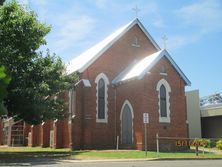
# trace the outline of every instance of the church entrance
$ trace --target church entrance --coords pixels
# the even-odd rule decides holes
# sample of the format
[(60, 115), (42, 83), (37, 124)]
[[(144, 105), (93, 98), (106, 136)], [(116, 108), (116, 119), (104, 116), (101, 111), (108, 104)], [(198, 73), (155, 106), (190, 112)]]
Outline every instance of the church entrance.
[(133, 117), (131, 109), (129, 105), (127, 104), (125, 104), (123, 109), (122, 112), (122, 116), (121, 120), (122, 120), (121, 124), (122, 128), (122, 144), (132, 144), (133, 136), (132, 125), (133, 127), (132, 121)]

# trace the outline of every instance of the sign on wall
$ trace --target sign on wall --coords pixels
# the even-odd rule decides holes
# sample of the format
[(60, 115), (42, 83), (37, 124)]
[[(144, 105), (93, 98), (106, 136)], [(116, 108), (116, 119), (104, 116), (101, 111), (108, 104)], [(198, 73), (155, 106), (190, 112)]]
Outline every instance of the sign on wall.
[(149, 122), (149, 114), (147, 113), (143, 113), (143, 123), (148, 124)]

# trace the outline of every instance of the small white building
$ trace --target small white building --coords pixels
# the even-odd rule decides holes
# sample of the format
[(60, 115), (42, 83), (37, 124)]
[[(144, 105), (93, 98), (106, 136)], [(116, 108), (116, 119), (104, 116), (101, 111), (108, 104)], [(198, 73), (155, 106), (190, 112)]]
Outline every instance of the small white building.
[(199, 92), (198, 90), (194, 90), (192, 91), (186, 92), (187, 108), (187, 118), (189, 126), (189, 137), (192, 138), (221, 138), (222, 136), (222, 93), (216, 93), (205, 97), (199, 98)]

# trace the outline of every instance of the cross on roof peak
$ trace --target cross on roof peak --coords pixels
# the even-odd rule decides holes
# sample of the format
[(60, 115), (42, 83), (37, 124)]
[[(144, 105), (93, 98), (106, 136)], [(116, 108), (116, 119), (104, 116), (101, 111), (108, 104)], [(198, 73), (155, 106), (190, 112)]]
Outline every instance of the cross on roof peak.
[(135, 12), (136, 18), (138, 18), (138, 14), (141, 10), (137, 7), (137, 5), (133, 8), (131, 9)]
[(167, 41), (168, 39), (166, 35), (164, 34), (162, 37), (164, 48), (165, 49), (166, 49)]

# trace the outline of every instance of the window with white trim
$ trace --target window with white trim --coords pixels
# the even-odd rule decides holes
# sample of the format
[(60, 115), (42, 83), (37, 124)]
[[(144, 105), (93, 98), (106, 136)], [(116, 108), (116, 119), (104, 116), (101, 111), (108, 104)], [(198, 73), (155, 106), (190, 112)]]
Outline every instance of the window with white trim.
[(105, 83), (103, 78), (101, 78), (98, 83), (98, 119), (105, 119)]
[(167, 117), (167, 113), (166, 98), (166, 89), (164, 85), (161, 85), (160, 90), (160, 113), (161, 117)]
[(96, 89), (96, 112), (97, 110), (96, 117), (96, 122), (103, 123), (107, 123), (108, 121), (108, 89), (109, 81), (107, 77), (104, 73), (101, 73), (96, 77), (95, 82), (97, 84)]
[(159, 114), (159, 122), (171, 123), (170, 122), (170, 95), (171, 89), (169, 83), (164, 79), (162, 79), (158, 82), (156, 90), (158, 91), (158, 106), (159, 110), (158, 108)]

